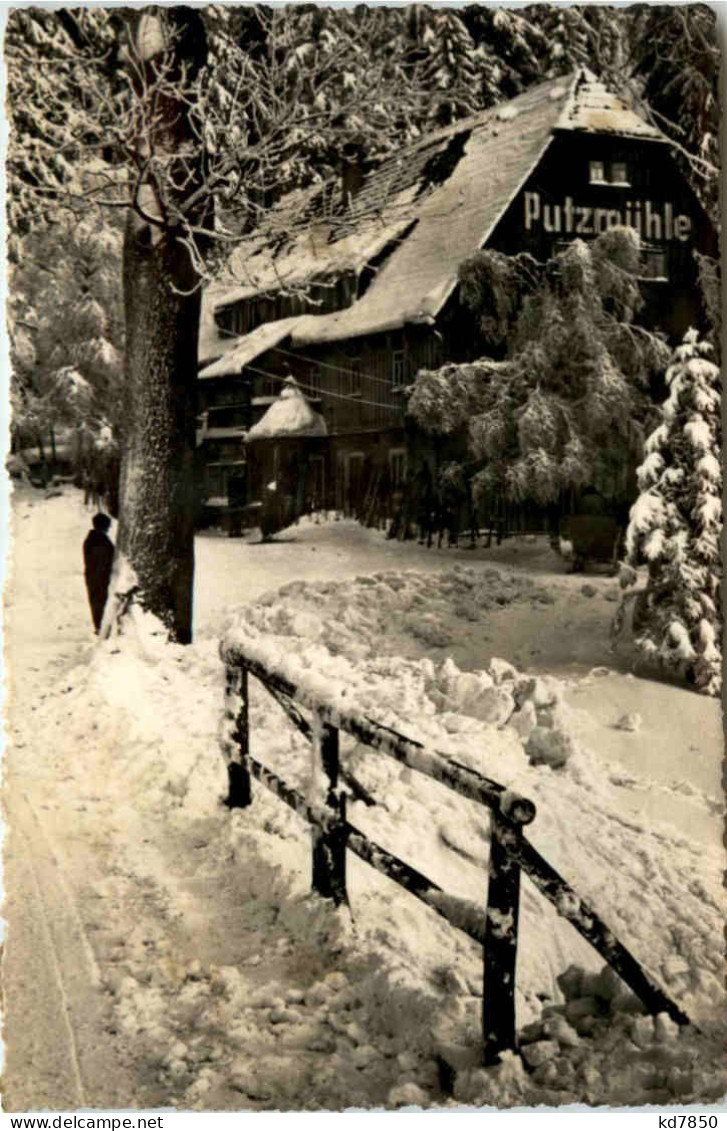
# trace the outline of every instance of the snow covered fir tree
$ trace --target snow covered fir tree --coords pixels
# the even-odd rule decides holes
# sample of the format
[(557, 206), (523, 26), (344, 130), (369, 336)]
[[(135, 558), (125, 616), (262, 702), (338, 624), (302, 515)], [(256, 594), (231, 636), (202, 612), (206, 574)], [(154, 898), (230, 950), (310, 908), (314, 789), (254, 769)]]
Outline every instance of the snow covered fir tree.
[(121, 232), (109, 218), (95, 211), (78, 222), (70, 222), (67, 216), (50, 225), (37, 225), (21, 239), (13, 238), (10, 251), (10, 354), (12, 366), (11, 452), (16, 453), (16, 466), (39, 482), (49, 482), (58, 471), (75, 480), (88, 496), (106, 504), (115, 516), (118, 510), (118, 476), (124, 414), (123, 375), (123, 317), (121, 287)]
[[(645, 442), (645, 458), (638, 471), (639, 497), (632, 509), (626, 535), (627, 563), (620, 582), (628, 591), (637, 581), (634, 567), (645, 564), (649, 573), (644, 590), (624, 597), (625, 604), (635, 601), (634, 624), (637, 644), (644, 655), (678, 671), (686, 672), (699, 690), (718, 696), (722, 685), (722, 558), (721, 374), (712, 359), (713, 347), (700, 339), (696, 331), (689, 331), (676, 350), (665, 377), (670, 394), (661, 409), (661, 421)], [(617, 630), (624, 621), (623, 605), (617, 618)]]
[[(727, 1093), (722, 794), (720, 486), (719, 51), (715, 14), (706, 4), (489, 6), (246, 4), (11, 8), (5, 20), (12, 497), (5, 606), (6, 704), (3, 992), (4, 1110), (270, 1111), (641, 1106), (716, 1110)], [(629, 637), (614, 648), (613, 620)]]

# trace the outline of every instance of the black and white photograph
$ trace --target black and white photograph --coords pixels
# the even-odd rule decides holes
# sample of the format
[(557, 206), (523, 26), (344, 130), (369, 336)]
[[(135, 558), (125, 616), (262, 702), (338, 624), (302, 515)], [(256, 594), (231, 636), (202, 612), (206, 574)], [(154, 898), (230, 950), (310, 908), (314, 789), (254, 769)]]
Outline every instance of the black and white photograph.
[(698, 1112), (710, 1129), (727, 1110), (722, 680), (721, 77), (725, 5), (694, 3), (17, 3), (1, 5), (5, 107), (4, 663), (2, 1105), (4, 1113), (147, 1112), (123, 1127), (165, 1127), (153, 1113), (364, 1112)]

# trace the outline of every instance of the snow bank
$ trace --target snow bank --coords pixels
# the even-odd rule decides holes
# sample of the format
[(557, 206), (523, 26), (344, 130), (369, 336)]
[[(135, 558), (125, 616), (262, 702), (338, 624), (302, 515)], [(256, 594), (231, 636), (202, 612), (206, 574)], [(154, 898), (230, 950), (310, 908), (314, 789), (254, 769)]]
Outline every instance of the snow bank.
[[(475, 1048), (480, 1038), (482, 952), (428, 909), (355, 858), (347, 866), (351, 909), (335, 910), (309, 894), (310, 833), (297, 816), (255, 782), (253, 807), (230, 814), (220, 804), (228, 783), (219, 747), (225, 679), (216, 639), (182, 647), (164, 644), (147, 617), (130, 617), (124, 634), (98, 645), (89, 662), (70, 671), (39, 705), (33, 719), (37, 743), (51, 753), (56, 773), (86, 774), (107, 801), (117, 827), (118, 866), (97, 892), (106, 901), (133, 876), (157, 890), (165, 915), (154, 929), (144, 908), (136, 922), (118, 919), (125, 962), (103, 974), (121, 1032), (179, 1107), (326, 1108), (441, 1103), (435, 1054), (442, 1043)], [(457, 1100), (470, 1103), (653, 1102), (710, 1098), (724, 1087), (717, 1020), (723, 1017), (721, 853), (709, 854), (668, 828), (647, 828), (625, 815), (620, 788), (574, 739), (560, 681), (528, 677), (501, 659), (465, 674), (449, 659), (433, 662), (426, 653), (478, 609), (541, 600), (539, 587), (519, 576), (461, 568), (435, 575), (391, 571), (342, 583), (295, 583), (240, 611), (226, 642), (253, 647), (312, 694), (370, 715), (534, 800), (539, 813), (527, 833), (537, 848), (597, 910), (684, 1010), (701, 1023), (703, 1034), (674, 1032), (602, 996), (600, 960), (527, 882), (523, 882), (517, 993), (518, 1021), (534, 1050), (490, 1070), (465, 1068), (457, 1076)], [(342, 763), (378, 801), (374, 807), (350, 801), (350, 822), (451, 893), (484, 906), (489, 832), (488, 811), (349, 738), (342, 740)], [(308, 788), (311, 762), (307, 745), (256, 681), (251, 679), (251, 751), (293, 785)], [(209, 871), (210, 904), (186, 928), (199, 957), (182, 960), (172, 929), (195, 910), (178, 877), (155, 863), (151, 846), (131, 843), (129, 830), (143, 828), (177, 849), (175, 866), (206, 879), (194, 858), (188, 830), (200, 827), (231, 879)], [(239, 919), (239, 951), (226, 966), (205, 956), (206, 934)], [(548, 762), (532, 754), (545, 735), (559, 736), (569, 757)], [(563, 986), (557, 980), (570, 963), (582, 971)]]
[[(527, 833), (536, 847), (598, 912), (691, 1016), (713, 1016), (721, 1000), (721, 854), (717, 844), (711, 856), (668, 827), (648, 828), (624, 814), (620, 787), (572, 737), (561, 683), (553, 678), (528, 679), (500, 661), (484, 672), (462, 673), (448, 659), (436, 666), (429, 658), (405, 659), (384, 654), (416, 634), (424, 616), (446, 630), (438, 602), (500, 601), (513, 583), (494, 569), (485, 576), (463, 569), (435, 576), (391, 572), (341, 583), (296, 583), (246, 609), (226, 638), (228, 647), (248, 647), (311, 696), (356, 709), (464, 763), (536, 802), (539, 815)], [(353, 823), (456, 895), (482, 900), (487, 853), (488, 812), (350, 739), (343, 742), (343, 761), (381, 803), (374, 809), (355, 802), (349, 809)], [(562, 953), (573, 952), (572, 930), (560, 923), (525, 883), (519, 987), (521, 1006), (551, 987)], [(253, 692), (251, 724), (253, 751), (291, 782), (303, 787), (306, 762), (301, 753), (305, 741), (273, 724), (264, 692)], [(676, 953), (684, 961), (678, 972), (670, 961)]]

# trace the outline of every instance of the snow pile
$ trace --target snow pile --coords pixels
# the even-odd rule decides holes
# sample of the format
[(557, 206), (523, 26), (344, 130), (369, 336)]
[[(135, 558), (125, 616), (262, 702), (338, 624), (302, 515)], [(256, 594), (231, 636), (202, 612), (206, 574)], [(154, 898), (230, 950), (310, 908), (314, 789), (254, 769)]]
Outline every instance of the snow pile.
[(230, 1096), (239, 1107), (286, 1108), (336, 1108), (380, 1105), (394, 1088), (416, 1093), (425, 1104), (437, 1085), (437, 1066), (427, 1046), (428, 1018), (437, 1001), (421, 990), (394, 983), (380, 963), (341, 946), (333, 911), (309, 895), (292, 895), (280, 878), (266, 899), (251, 885), (245, 913), (258, 918), (263, 953), (252, 953), (239, 965), (168, 964), (154, 969), (151, 986), (131, 979), (121, 983), (119, 1013), (124, 1030), (157, 1062), (160, 1079), (179, 1094), (181, 1107), (217, 1107), (218, 1097)]
[(456, 1074), (454, 1097), (467, 1104), (561, 1104), (583, 1102), (593, 1105), (675, 1104), (698, 1096), (704, 1101), (719, 1101), (724, 1093), (727, 1080), (721, 1057), (721, 1036), (714, 1027), (699, 1038), (692, 1029), (681, 1029), (664, 1013), (654, 1017), (644, 1015), (641, 1005), (606, 965), (596, 974), (571, 964), (557, 979), (565, 1001), (545, 1006), (539, 1019), (520, 1030), (520, 1058), (510, 1054), (496, 1068), (469, 1067)]
[(226, 773), (214, 756), (216, 732), (220, 709), (220, 667), (211, 644), (194, 650), (159, 643), (159, 655), (129, 647), (127, 637), (120, 648), (118, 638), (96, 649), (89, 663), (72, 670), (63, 680), (62, 700), (51, 698), (35, 719), (36, 726), (52, 730), (61, 718), (64, 734), (62, 747), (56, 742), (60, 767), (62, 748), (69, 747), (81, 751), (89, 747), (95, 756), (99, 743), (105, 760), (113, 767), (115, 785), (122, 797), (138, 800), (145, 812), (165, 816), (183, 804), (186, 817), (212, 814), (226, 788)]
[[(294, 584), (246, 609), (227, 639), (229, 649), (242, 647), (295, 683), (310, 703), (317, 698), (334, 708), (354, 709), (476, 769), (536, 802), (538, 815), (528, 834), (537, 848), (594, 907), (689, 1014), (705, 1017), (722, 998), (720, 851), (710, 854), (667, 827), (647, 828), (625, 814), (620, 787), (573, 738), (562, 684), (550, 677), (532, 679), (495, 660), (488, 671), (463, 673), (448, 659), (437, 665), (430, 659), (402, 659), (385, 653), (411, 635), (430, 606), (415, 599), (423, 586), (452, 598), (451, 587), (463, 579), (455, 573), (436, 576), (383, 574), (340, 584)], [(487, 855), (488, 813), (379, 753), (343, 739), (343, 763), (380, 802), (374, 809), (355, 801), (350, 807), (351, 822), (455, 894), (481, 901)], [(563, 953), (576, 953), (581, 942), (525, 884), (518, 991), (522, 1008), (532, 1006), (537, 992), (551, 992)], [(305, 741), (271, 721), (269, 699), (257, 686), (252, 695), (251, 730), (252, 751), (293, 784), (305, 785)], [(395, 921), (394, 902), (388, 913), (380, 905), (370, 914)], [(496, 570), (490, 582), (497, 595), (503, 582)], [(678, 970), (670, 961), (677, 953), (682, 963)]]
[[(94, 885), (95, 913), (115, 934), (112, 959), (102, 965), (102, 981), (115, 1006), (115, 1024), (140, 1066), (179, 1108), (329, 1108), (443, 1104), (436, 1054), (443, 1045), (477, 1049), (481, 1036), (482, 950), (430, 910), (354, 857), (348, 859), (349, 908), (337, 910), (310, 894), (310, 830), (305, 823), (255, 781), (251, 808), (230, 813), (219, 804), (227, 785), (219, 744), (225, 681), (216, 639), (184, 647), (165, 645), (149, 615), (133, 613), (122, 621), (123, 630), (41, 696), (27, 723), (62, 805), (95, 811), (94, 837), (104, 836), (112, 866)], [(625, 816), (621, 790), (577, 742), (560, 680), (529, 677), (501, 659), (476, 672), (463, 672), (448, 658), (431, 659), (430, 634), (510, 606), (547, 602), (548, 593), (520, 576), (457, 569), (434, 575), (390, 572), (339, 583), (294, 584), (241, 611), (228, 643), (252, 649), (311, 695), (370, 715), (534, 800), (539, 812), (527, 835), (600, 914), (707, 1035), (646, 1033), (644, 1018), (613, 1006), (591, 986), (602, 962), (525, 879), (522, 890), (517, 992), (518, 1022), (534, 1050), (492, 1069), (465, 1068), (456, 1076), (457, 1100), (495, 1103), (640, 1102), (710, 1098), (722, 1083), (712, 1019), (721, 1015), (721, 859), (664, 827), (647, 829)], [(341, 764), (377, 802), (349, 801), (351, 823), (455, 895), (485, 905), (489, 834), (488, 811), (352, 739), (342, 738)], [(311, 762), (307, 744), (256, 680), (251, 679), (251, 752), (298, 788), (308, 788)], [(569, 750), (567, 760), (541, 760), (550, 734)], [(569, 963), (583, 969), (577, 993), (557, 982)]]
[(436, 574), (413, 571), (382, 571), (340, 582), (314, 582), (294, 581), (275, 592), (264, 595), (246, 616), (265, 633), (306, 637), (319, 642), (333, 654), (340, 654), (354, 660), (383, 655), (415, 657), (452, 646), (458, 635), (472, 624), (478, 631), (488, 616), (515, 604), (536, 607), (551, 604), (554, 600), (548, 589), (525, 576), (490, 567), (477, 570), (456, 564), (453, 568)]

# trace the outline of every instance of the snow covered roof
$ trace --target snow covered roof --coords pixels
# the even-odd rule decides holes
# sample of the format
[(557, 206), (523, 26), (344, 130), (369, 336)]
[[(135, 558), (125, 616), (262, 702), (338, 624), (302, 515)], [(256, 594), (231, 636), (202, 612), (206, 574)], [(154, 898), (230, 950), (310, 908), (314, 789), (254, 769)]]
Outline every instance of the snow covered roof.
[(230, 338), (230, 348), (219, 358), (200, 371), (199, 378), (208, 378), (239, 374), (245, 366), (263, 353), (277, 345), (291, 334), (294, 327), (300, 320), (301, 316), (293, 316), (273, 322), (264, 323), (243, 337)]
[(450, 145), (457, 138), (464, 149), (451, 174), (416, 206), (418, 222), (406, 239), (393, 251), (362, 298), (347, 310), (319, 316), (309, 315), (302, 319), (292, 336), (294, 345), (342, 339), (399, 327), (406, 323), (432, 323), (455, 287), (460, 263), (485, 243), (499, 219), (547, 148), (573, 81), (558, 79), (534, 87), (504, 106), (496, 107), (449, 132)]
[(322, 416), (313, 410), (301, 391), (294, 378), (288, 377), (280, 394), (261, 419), (250, 430), (247, 435), (247, 442), (265, 439), (289, 437), (321, 437), (327, 435), (327, 426)]
[(549, 80), (531, 88), (516, 98), (426, 136), (370, 173), (347, 214), (333, 211), (326, 222), (315, 211), (316, 193), (306, 199), (312, 217), (304, 231), (281, 241), (243, 245), (237, 256), (245, 264), (249, 285), (226, 291), (219, 307), (262, 292), (351, 269), (356, 272), (379, 256), (375, 277), (361, 298), (345, 309), (331, 313), (300, 315), (291, 331), (293, 346), (346, 339), (396, 328), (408, 323), (432, 323), (456, 287), (459, 264), (484, 244), (557, 133), (574, 131), (660, 139), (664, 138), (584, 68), (576, 74)]
[(202, 293), (198, 348), (198, 363), (200, 367), (205, 366), (227, 354), (234, 349), (238, 342), (238, 338), (222, 335), (214, 319), (214, 313), (216, 306), (224, 297), (227, 292), (227, 286), (221, 282), (215, 282), (204, 289)]
[(332, 223), (318, 222), (305, 227), (291, 239), (288, 231), (285, 246), (281, 249), (274, 238), (271, 244), (265, 240), (252, 241), (237, 249), (230, 262), (229, 275), (239, 281), (226, 289), (223, 300), (218, 302), (218, 308), (264, 293), (286, 288), (300, 288), (313, 280), (339, 276), (347, 272), (357, 274), (390, 243), (398, 238), (410, 223), (409, 209), (411, 191), (408, 198), (390, 202), (389, 213), (406, 208), (403, 214), (383, 217), (380, 213), (369, 217), (354, 231), (348, 231), (338, 220)]
[(579, 73), (556, 129), (568, 131), (581, 131), (647, 138), (665, 141), (664, 135), (627, 105), (623, 100), (611, 92), (588, 69), (584, 68)]

